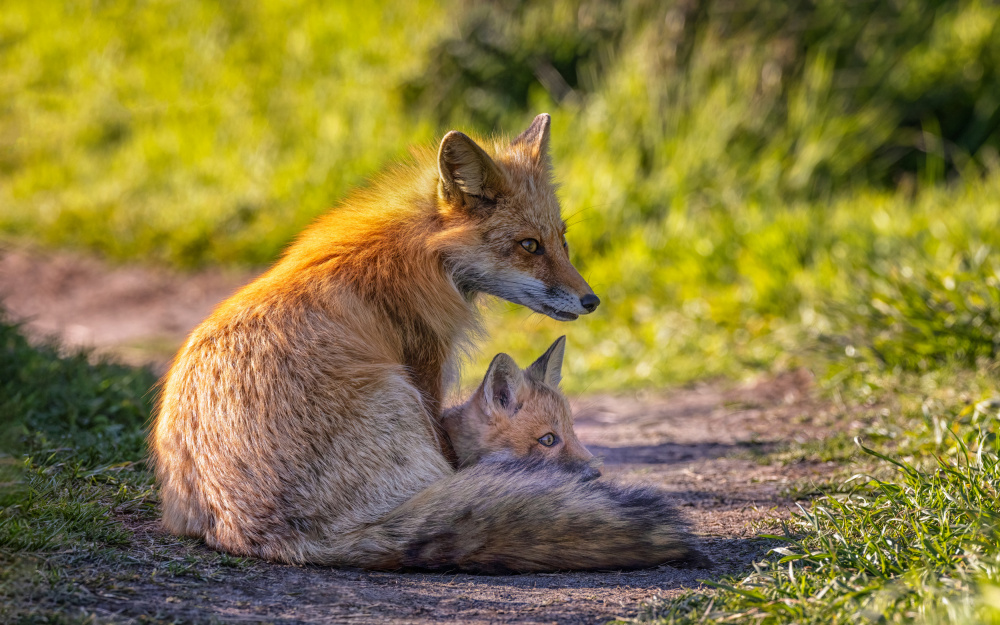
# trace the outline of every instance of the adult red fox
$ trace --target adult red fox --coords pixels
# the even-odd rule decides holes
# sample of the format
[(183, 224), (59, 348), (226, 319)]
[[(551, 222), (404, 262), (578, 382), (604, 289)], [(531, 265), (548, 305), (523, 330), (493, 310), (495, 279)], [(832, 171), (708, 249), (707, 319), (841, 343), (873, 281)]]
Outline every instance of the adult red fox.
[(304, 231), (271, 269), (220, 305), (189, 337), (164, 380), (150, 442), (162, 503), (164, 526), (173, 533), (203, 537), (212, 548), (271, 560), (382, 568), (446, 568), (481, 572), (640, 567), (691, 557), (693, 553), (660, 494), (591, 481), (553, 464), (486, 462), (456, 473), (440, 420), (442, 394), (457, 354), (477, 328), (477, 294), (491, 294), (565, 321), (593, 311), (600, 302), (569, 260), (563, 220), (550, 178), (548, 115), (541, 115), (514, 141), (477, 142), (456, 130), (444, 136), (437, 152), (417, 151), (413, 162), (396, 166)]

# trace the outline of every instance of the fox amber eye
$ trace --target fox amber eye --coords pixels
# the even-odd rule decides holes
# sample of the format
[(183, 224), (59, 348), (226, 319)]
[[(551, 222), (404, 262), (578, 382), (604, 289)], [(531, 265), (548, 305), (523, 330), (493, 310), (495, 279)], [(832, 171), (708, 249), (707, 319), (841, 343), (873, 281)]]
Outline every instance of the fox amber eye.
[(544, 251), (537, 240), (531, 238), (520, 241), (521, 246), (527, 251), (532, 254), (539, 255), (543, 253)]
[(556, 440), (554, 434), (548, 433), (537, 440), (542, 446), (550, 447), (554, 444)]

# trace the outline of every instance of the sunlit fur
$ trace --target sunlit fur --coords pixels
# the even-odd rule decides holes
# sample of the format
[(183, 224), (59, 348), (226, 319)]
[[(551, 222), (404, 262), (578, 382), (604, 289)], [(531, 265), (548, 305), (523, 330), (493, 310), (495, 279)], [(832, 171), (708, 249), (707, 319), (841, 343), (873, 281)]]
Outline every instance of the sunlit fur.
[[(546, 151), (548, 116), (539, 116), (531, 132), (510, 143), (499, 139), (484, 144), (493, 159), (467, 162), (491, 171), (479, 181), (495, 185), (489, 197), (469, 195), (477, 167), (454, 168), (454, 152), (466, 150), (472, 141), (459, 133), (448, 133), (438, 152), (417, 150), (412, 162), (396, 166), (307, 229), (272, 268), (222, 304), (188, 337), (163, 382), (150, 442), (162, 504), (164, 526), (173, 533), (202, 537), (214, 549), (273, 560), (382, 567), (403, 560), (399, 550), (433, 537), (382, 531), (404, 515), (454, 514), (471, 505), (487, 518), (499, 520), (515, 513), (502, 502), (486, 503), (477, 480), (496, 485), (536, 511), (520, 525), (495, 528), (502, 532), (523, 532), (563, 514), (541, 486), (512, 473), (456, 476), (439, 418), (446, 379), (460, 349), (477, 328), (476, 293), (488, 291), (526, 302), (536, 295), (506, 285), (512, 270), (577, 296), (591, 292), (557, 243), (564, 227), (550, 182)], [(554, 252), (545, 257), (526, 254), (516, 240), (527, 236), (543, 241)], [(598, 527), (607, 521), (611, 499), (576, 520)], [(636, 525), (621, 540), (645, 541), (645, 525)], [(569, 561), (557, 568), (589, 568), (591, 560)], [(552, 487), (572, 499), (573, 486)], [(490, 544), (505, 545), (501, 535)]]
[[(599, 464), (591, 452), (578, 440), (573, 427), (573, 416), (569, 403), (558, 387), (564, 338), (560, 338), (546, 353), (528, 368), (522, 371), (508, 354), (499, 354), (493, 359), (483, 381), (467, 402), (445, 410), (442, 420), (461, 467), (472, 466), (491, 454), (506, 452), (513, 458), (535, 458), (581, 468), (585, 477), (595, 478), (600, 475)], [(549, 446), (542, 444), (541, 439), (551, 433), (553, 444)]]

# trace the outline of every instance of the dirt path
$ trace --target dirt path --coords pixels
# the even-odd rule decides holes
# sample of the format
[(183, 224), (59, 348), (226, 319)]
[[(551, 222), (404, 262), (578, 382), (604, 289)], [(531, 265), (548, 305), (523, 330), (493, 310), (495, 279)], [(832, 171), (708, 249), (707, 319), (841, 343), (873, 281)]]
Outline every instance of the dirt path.
[[(754, 452), (785, 441), (819, 438), (844, 419), (814, 398), (809, 374), (799, 371), (734, 389), (716, 385), (629, 396), (586, 396), (573, 399), (580, 439), (596, 454), (604, 456), (606, 473), (622, 480), (656, 484), (674, 494), (679, 508), (698, 536), (702, 550), (715, 562), (710, 569), (678, 569), (667, 566), (645, 571), (487, 577), (464, 575), (394, 574), (335, 569), (258, 564), (183, 583), (130, 572), (109, 592), (81, 583), (85, 606), (103, 620), (140, 620), (144, 614), (181, 621), (308, 623), (590, 623), (635, 614), (641, 602), (699, 586), (698, 580), (746, 571), (770, 546), (754, 536), (772, 528), (775, 516), (783, 516), (790, 503), (780, 492), (792, 482), (826, 474), (831, 467), (811, 464), (767, 465), (754, 460)], [(185, 333), (209, 312), (214, 304), (252, 276), (212, 272), (187, 276), (145, 268), (112, 268), (99, 261), (63, 253), (45, 254), (10, 248), (0, 250), (0, 297), (13, 316), (24, 319), (31, 335), (56, 335), (71, 344), (96, 346), (136, 362), (163, 362)], [(162, 534), (157, 524), (135, 524), (137, 545), (173, 549), (183, 561), (183, 550), (204, 550)]]
[(95, 258), (66, 252), (45, 253), (20, 247), (0, 245), (0, 304), (14, 318), (22, 321), (30, 334), (36, 337), (55, 336), (69, 347), (93, 347), (99, 352), (110, 353), (131, 364), (151, 364), (162, 370), (188, 332), (211, 312), (215, 305), (251, 279), (254, 274), (213, 270), (192, 274), (182, 274), (164, 269), (135, 266), (112, 266)]

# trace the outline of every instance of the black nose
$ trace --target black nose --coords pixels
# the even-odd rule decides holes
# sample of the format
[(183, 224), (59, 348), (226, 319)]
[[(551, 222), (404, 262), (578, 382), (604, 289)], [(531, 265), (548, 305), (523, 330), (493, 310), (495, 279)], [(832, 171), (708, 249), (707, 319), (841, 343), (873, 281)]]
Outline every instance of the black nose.
[(600, 304), (600, 300), (595, 294), (591, 293), (581, 297), (580, 302), (583, 307), (589, 312), (593, 312), (597, 307)]
[(587, 466), (583, 471), (583, 481), (590, 481), (598, 479), (602, 474), (600, 470), (591, 466)]

